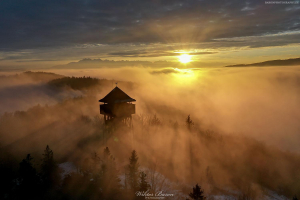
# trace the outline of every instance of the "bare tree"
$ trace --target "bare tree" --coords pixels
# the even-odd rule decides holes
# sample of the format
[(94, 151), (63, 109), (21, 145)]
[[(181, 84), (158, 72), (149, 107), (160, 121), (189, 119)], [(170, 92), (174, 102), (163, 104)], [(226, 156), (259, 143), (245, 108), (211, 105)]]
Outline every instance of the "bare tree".
[(155, 193), (159, 191), (165, 190), (170, 188), (169, 187), (166, 179), (163, 175), (156, 171), (157, 167), (156, 161), (153, 165), (148, 168), (147, 172), (149, 180), (149, 184), (152, 192)]
[(257, 199), (258, 195), (254, 188), (253, 189), (252, 185), (248, 184), (243, 188), (242, 189), (241, 193), (238, 197), (238, 200), (253, 200)]

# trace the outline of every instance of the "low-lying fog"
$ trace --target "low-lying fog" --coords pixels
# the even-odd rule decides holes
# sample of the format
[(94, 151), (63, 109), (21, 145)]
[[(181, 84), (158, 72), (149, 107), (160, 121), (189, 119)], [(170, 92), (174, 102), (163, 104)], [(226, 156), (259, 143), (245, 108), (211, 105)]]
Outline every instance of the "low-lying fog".
[[(300, 129), (300, 67), (228, 68), (176, 69), (157, 69), (136, 67), (113, 68), (65, 70), (50, 69), (46, 71), (56, 73), (27, 73), (0, 77), (0, 147), (21, 159), (28, 153), (32, 153), (35, 158), (48, 144), (55, 153), (55, 158), (61, 162), (70, 161), (76, 163), (95, 152), (101, 152), (107, 144), (116, 157), (121, 174), (133, 147), (137, 150), (142, 168), (158, 163), (156, 170), (173, 181), (191, 184), (199, 182), (209, 195), (210, 190), (205, 184), (210, 184), (220, 188), (236, 188), (242, 192), (248, 184), (253, 183), (259, 188), (254, 190), (262, 194), (265, 188), (289, 196), (299, 193), (300, 161), (299, 153)], [(119, 87), (136, 100), (136, 113), (134, 117), (134, 141), (123, 129), (109, 136), (107, 143), (103, 141), (104, 132), (102, 118), (99, 113), (99, 100), (114, 88), (117, 81)], [(95, 79), (70, 79), (60, 82), (48, 83), (52, 80), (59, 80), (60, 76), (91, 77), (103, 79), (95, 85)], [(194, 131), (188, 130), (185, 123), (188, 114), (196, 125)], [(69, 84), (79, 80), (71, 88)], [(212, 175), (215, 181), (210, 180)], [(294, 153), (284, 152), (288, 150)]]
[[(53, 72), (68, 76), (88, 76), (118, 80), (135, 82), (139, 85), (132, 91), (124, 91), (137, 100), (137, 114), (155, 114), (167, 120), (171, 119), (179, 121), (184, 121), (184, 117), (190, 114), (194, 120), (202, 125), (217, 128), (229, 134), (247, 135), (285, 149), (299, 151), (300, 131), (300, 67), (267, 67), (261, 68), (257, 67), (241, 68), (186, 69), (188, 70), (170, 69), (155, 70), (148, 68), (127, 68), (72, 70), (50, 70)], [(102, 94), (96, 94), (100, 99), (112, 89), (107, 87)], [(117, 85), (122, 89), (122, 82)], [(114, 83), (112, 80), (112, 88)]]

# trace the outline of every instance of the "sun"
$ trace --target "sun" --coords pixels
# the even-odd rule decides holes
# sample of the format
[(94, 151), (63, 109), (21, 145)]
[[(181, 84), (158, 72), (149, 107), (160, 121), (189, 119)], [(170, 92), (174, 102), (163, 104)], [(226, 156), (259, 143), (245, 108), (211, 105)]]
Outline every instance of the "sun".
[(180, 62), (185, 64), (191, 62), (191, 58), (192, 56), (187, 54), (183, 54), (179, 56), (178, 57)]

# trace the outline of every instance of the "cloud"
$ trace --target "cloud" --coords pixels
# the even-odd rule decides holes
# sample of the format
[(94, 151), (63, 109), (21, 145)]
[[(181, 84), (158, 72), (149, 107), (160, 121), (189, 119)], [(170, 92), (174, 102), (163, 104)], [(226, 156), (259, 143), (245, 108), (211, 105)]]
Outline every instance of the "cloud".
[(300, 31), (283, 31), (285, 32), (281, 32), (274, 34), (268, 34), (253, 36), (239, 37), (225, 38), (215, 39), (215, 41), (224, 42), (228, 42), (235, 43), (234, 47), (235, 46), (247, 46), (251, 48), (257, 48), (267, 46), (282, 46), (290, 44), (290, 43), (299, 44), (299, 40), (298, 39), (300, 35)]
[[(14, 0), (10, 1), (1, 1), (0, 6), (0, 17), (6, 20), (1, 20), (0, 41), (2, 51), (27, 49), (67, 47), (88, 44), (118, 44), (180, 43), (185, 42), (192, 43), (209, 42), (215, 39), (221, 38), (242, 37), (289, 31), (299, 30), (297, 10), (288, 5), (273, 6), (264, 4), (264, 1), (252, 0), (246, 4), (240, 1), (233, 0), (225, 3), (221, 0), (207, 1), (146, 1), (132, 0), (126, 1), (118, 0), (90, 1), (68, 0), (63, 2), (56, 0), (50, 2)], [(286, 44), (295, 43), (295, 40), (287, 38)], [(261, 43), (261, 46), (267, 46), (271, 43)], [(249, 12), (255, 12), (255, 15), (249, 15)]]
[[(152, 57), (169, 56), (178, 56), (181, 54), (178, 52), (168, 52), (160, 51), (162, 52), (155, 50), (157, 51), (128, 51), (114, 52), (107, 54), (113, 56), (130, 57)], [(213, 54), (217, 52), (192, 52), (188, 54), (191, 55), (198, 55)]]
[(166, 74), (175, 73), (179, 73), (181, 72), (172, 68), (169, 69), (155, 70), (150, 73), (155, 74)]

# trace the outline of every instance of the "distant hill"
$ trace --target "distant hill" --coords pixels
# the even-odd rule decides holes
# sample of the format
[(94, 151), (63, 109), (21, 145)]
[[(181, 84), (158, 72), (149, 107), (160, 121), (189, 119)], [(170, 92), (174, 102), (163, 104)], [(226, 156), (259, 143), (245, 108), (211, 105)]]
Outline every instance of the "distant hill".
[(62, 78), (65, 76), (49, 72), (35, 72), (27, 71), (23, 73), (22, 72), (21, 76), (26, 76), (37, 82), (42, 81), (46, 82), (50, 81), (54, 79)]
[(291, 58), (293, 59), (279, 60), (273, 60), (256, 63), (248, 64), (244, 64), (230, 65), (224, 67), (246, 67), (259, 66), (263, 67), (268, 66), (287, 66), (300, 65), (300, 58)]
[(60, 78), (62, 78), (65, 76), (57, 74), (48, 72), (35, 72), (27, 71), (19, 74), (10, 75), (6, 76), (0, 76), (0, 85), (3, 84), (8, 85), (6, 84), (11, 84), (14, 82), (19, 82), (21, 81), (23, 83), (30, 81), (37, 82), (41, 82), (46, 83), (52, 80)]
[(49, 86), (60, 89), (68, 87), (68, 88), (72, 88), (74, 90), (82, 90), (89, 89), (93, 87), (98, 86), (102, 88), (110, 88), (115, 85), (113, 84), (116, 82), (120, 83), (123, 87), (132, 89), (135, 85), (134, 83), (130, 82), (112, 80), (102, 79), (87, 77), (83, 76), (85, 77), (65, 77), (52, 80), (47, 83)]
[[(57, 88), (69, 87), (75, 90), (79, 90), (87, 88), (98, 85), (99, 84), (101, 80), (97, 79), (98, 78), (84, 77), (62, 77), (64, 78), (60, 78), (49, 81), (48, 84)], [(104, 81), (106, 81), (105, 79)]]

